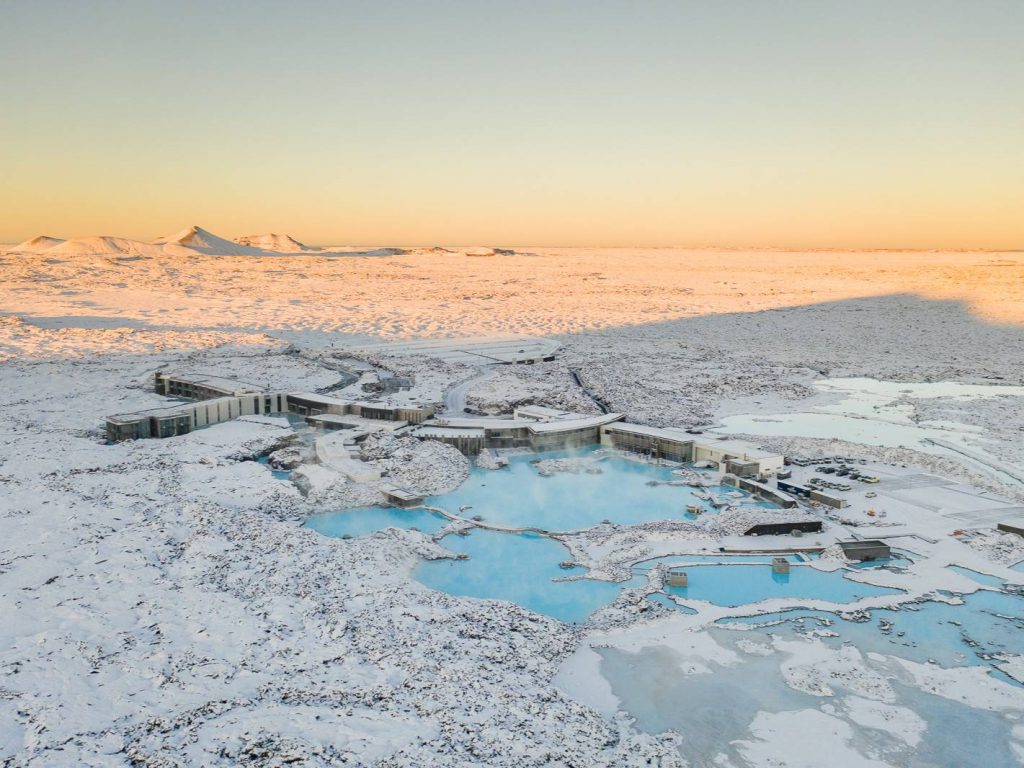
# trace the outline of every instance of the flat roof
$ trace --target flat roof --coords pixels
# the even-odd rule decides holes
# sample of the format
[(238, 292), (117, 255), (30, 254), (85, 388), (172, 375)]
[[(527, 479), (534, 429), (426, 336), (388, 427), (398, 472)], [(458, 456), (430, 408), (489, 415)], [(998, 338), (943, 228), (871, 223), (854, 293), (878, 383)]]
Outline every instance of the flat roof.
[(407, 425), (408, 421), (376, 419), (353, 415), (324, 414), (305, 417), (308, 423), (339, 424), (362, 430), (375, 429), (393, 431)]
[(580, 415), (570, 411), (562, 410), (540, 405), (529, 405), (527, 406), (519, 407), (515, 409), (515, 414), (544, 419), (556, 419), (567, 418)]
[(563, 419), (550, 422), (533, 422), (529, 424), (530, 431), (536, 433), (548, 433), (574, 430), (600, 426), (623, 418), (624, 414), (610, 413), (575, 419)]
[(216, 398), (185, 403), (176, 403), (123, 414), (118, 414), (106, 417), (106, 421), (117, 424), (127, 423), (150, 417), (190, 416), (198, 409), (226, 402), (237, 402), (240, 396), (223, 396)]
[(191, 404), (180, 404), (171, 406), (160, 406), (153, 408), (139, 411), (107, 416), (106, 421), (117, 424), (124, 424), (155, 416), (190, 415), (191, 409)]
[(465, 437), (476, 438), (485, 438), (485, 429), (454, 428), (450, 428), (434, 426), (425, 426), (417, 429), (416, 435), (426, 437), (451, 438)]
[(400, 407), (391, 403), (379, 401), (368, 401), (363, 400), (359, 401), (354, 401), (350, 404), (362, 408), (373, 408), (389, 410), (395, 410)]
[(286, 394), (286, 396), (326, 405), (349, 405), (351, 401), (341, 399), (319, 394), (306, 392), (294, 392)]
[(620, 431), (635, 434), (639, 434), (671, 440), (679, 442), (696, 442), (697, 436), (686, 432), (682, 429), (677, 427), (662, 428), (624, 422), (618, 422), (608, 428), (612, 430)]
[(459, 417), (453, 418), (435, 417), (432, 424), (437, 426), (455, 429), (470, 429), (474, 428), (485, 429), (529, 428), (537, 423), (530, 420), (502, 419), (474, 418)]
[(421, 500), (424, 497), (420, 494), (417, 494), (402, 488), (397, 487), (393, 487), (382, 491), (387, 495), (399, 499), (409, 501)]
[(699, 439), (695, 441), (696, 446), (740, 455), (744, 458), (750, 457), (758, 459), (781, 457), (781, 454), (761, 449), (749, 442), (738, 440)]
[(181, 380), (193, 384), (197, 384), (226, 390), (232, 392), (242, 392), (251, 393), (262, 392), (263, 388), (213, 374), (193, 373), (173, 373), (161, 372), (160, 375), (168, 378)]
[(353, 424), (360, 418), (358, 417), (334, 414), (320, 414), (306, 417), (307, 422), (341, 423), (348, 424)]

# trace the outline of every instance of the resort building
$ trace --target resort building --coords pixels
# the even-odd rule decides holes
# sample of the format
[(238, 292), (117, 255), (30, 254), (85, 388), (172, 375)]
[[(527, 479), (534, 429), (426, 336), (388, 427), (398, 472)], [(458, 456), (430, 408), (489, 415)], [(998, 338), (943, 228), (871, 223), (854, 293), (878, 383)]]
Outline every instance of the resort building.
[(433, 416), (433, 408), (426, 406), (392, 405), (384, 403), (363, 401), (350, 401), (325, 395), (310, 393), (287, 394), (288, 412), (305, 417), (332, 414), (340, 416), (351, 415), (368, 419), (395, 421), (403, 421), (414, 424), (418, 424)]
[(407, 508), (422, 504), (424, 500), (423, 496), (419, 495), (397, 486), (386, 489), (382, 492), (390, 503), (391, 502), (394, 506)]
[(198, 428), (232, 420), (241, 416), (283, 412), (285, 408), (285, 395), (279, 393), (269, 394), (256, 394), (240, 396), (226, 396), (190, 403), (183, 403), (108, 417), (106, 421), (106, 437), (112, 441), (148, 438), (164, 438), (188, 433)]
[(156, 393), (166, 396), (198, 400), (205, 400), (228, 396), (236, 396), (261, 392), (260, 388), (221, 377), (205, 374), (172, 374), (156, 372), (154, 379)]
[(112, 441), (147, 438), (164, 438), (188, 433), (195, 429), (249, 415), (289, 413), (309, 418), (330, 415), (349, 418), (344, 422), (329, 424), (325, 418), (319, 425), (324, 427), (361, 429), (363, 435), (375, 430), (370, 427), (377, 422), (392, 422), (394, 428), (421, 423), (433, 415), (433, 408), (362, 401), (355, 402), (313, 393), (297, 393), (263, 392), (252, 386), (228, 379), (205, 374), (169, 374), (159, 371), (154, 378), (154, 391), (169, 397), (188, 399), (196, 402), (182, 402), (137, 412), (110, 416), (106, 420), (106, 437)]
[(703, 463), (739, 477), (762, 477), (776, 474), (783, 469), (784, 459), (783, 455), (762, 450), (747, 442), (691, 434), (679, 428), (660, 428), (617, 421), (601, 427), (601, 444), (615, 449), (640, 453), (653, 457), (682, 462)]
[(837, 541), (847, 559), (853, 561), (868, 562), (878, 560), (887, 560), (891, 558), (891, 546), (880, 540), (855, 540), (851, 541)]
[(484, 449), (523, 448), (541, 451), (561, 450), (589, 446), (600, 442), (600, 429), (604, 425), (623, 418), (622, 414), (583, 415), (566, 412), (555, 412), (563, 417), (542, 422), (532, 418), (497, 419), (477, 418), (437, 418), (416, 430), (415, 436), (425, 439), (432, 439), (451, 444), (466, 455), (474, 456)]
[(106, 421), (106, 434), (111, 441), (170, 437), (243, 416), (287, 413), (302, 417), (308, 424), (329, 433), (317, 441), (318, 454), (323, 448), (331, 455), (320, 457), (322, 463), (340, 463), (348, 476), (364, 471), (346, 461), (357, 452), (359, 443), (369, 434), (381, 431), (409, 433), (419, 438), (445, 442), (469, 457), (488, 449), (526, 449), (536, 451), (568, 450), (597, 445), (682, 463), (691, 462), (720, 469), (733, 484), (787, 507), (796, 505), (791, 494), (838, 506), (843, 502), (818, 491), (778, 482), (778, 490), (757, 482), (783, 471), (784, 458), (745, 442), (695, 435), (678, 428), (661, 428), (625, 423), (620, 413), (583, 414), (537, 405), (516, 408), (512, 418), (435, 418), (432, 406), (347, 400), (319, 393), (269, 393), (239, 382), (207, 374), (172, 375), (159, 371), (155, 376), (155, 390), (166, 396), (193, 400), (133, 413), (110, 416)]
[(618, 450), (648, 455), (654, 458), (661, 458), (678, 462), (686, 462), (693, 461), (694, 447), (694, 436), (678, 428), (660, 428), (622, 422), (606, 425), (601, 430), (600, 441), (602, 445)]

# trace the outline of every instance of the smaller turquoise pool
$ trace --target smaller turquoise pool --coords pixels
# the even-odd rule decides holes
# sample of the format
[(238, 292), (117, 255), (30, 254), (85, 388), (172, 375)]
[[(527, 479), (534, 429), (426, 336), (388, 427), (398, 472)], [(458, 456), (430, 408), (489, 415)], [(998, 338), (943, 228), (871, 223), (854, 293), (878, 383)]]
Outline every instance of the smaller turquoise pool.
[(802, 562), (798, 556), (791, 554), (783, 555), (761, 554), (722, 554), (700, 554), (670, 555), (654, 558), (637, 563), (634, 568), (640, 570), (649, 570), (657, 564), (680, 565), (691, 563), (731, 564), (753, 564), (770, 565), (773, 559), (781, 556), (791, 563)]
[(569, 557), (569, 551), (557, 541), (532, 534), (511, 534), (476, 529), (468, 537), (446, 536), (441, 544), (450, 551), (470, 555), (468, 560), (443, 559), (422, 562), (414, 571), (414, 578), (430, 588), (460, 596), (510, 601), (535, 612), (569, 623), (581, 623), (597, 609), (613, 602), (623, 588), (642, 586), (646, 581), (644, 577), (636, 577), (627, 582), (616, 583), (586, 579), (571, 581), (554, 581), (586, 572), (582, 568), (564, 569), (558, 565)]
[(257, 459), (258, 463), (268, 467), (270, 469), (272, 476), (276, 479), (285, 481), (290, 480), (292, 472), (291, 470), (282, 470), (273, 468), (269, 463), (269, 456), (264, 456)]
[(323, 534), (334, 537), (358, 537), (379, 531), (389, 527), (408, 529), (415, 528), (429, 534), (439, 532), (448, 522), (443, 516), (421, 509), (402, 509), (371, 506), (346, 510), (338, 513), (330, 513), (312, 516), (307, 519), (306, 526)]
[[(688, 579), (688, 587), (664, 587), (666, 593), (685, 599), (706, 601), (718, 606), (735, 607), (777, 598), (788, 598), (825, 601), (840, 604), (850, 603), (867, 597), (902, 594), (898, 590), (866, 584), (847, 578), (843, 571), (824, 572), (807, 565), (793, 565), (788, 574), (776, 574), (769, 564), (748, 564), (738, 563), (727, 565), (696, 565), (685, 569)], [(667, 560), (679, 562), (681, 558), (670, 558)]]

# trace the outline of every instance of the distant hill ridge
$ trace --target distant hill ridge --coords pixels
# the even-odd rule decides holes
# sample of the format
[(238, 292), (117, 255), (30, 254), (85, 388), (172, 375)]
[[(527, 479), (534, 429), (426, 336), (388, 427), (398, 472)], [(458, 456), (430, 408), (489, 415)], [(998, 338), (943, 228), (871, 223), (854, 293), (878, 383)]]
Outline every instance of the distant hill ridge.
[(249, 235), (235, 238), (234, 242), (240, 245), (266, 250), (285, 253), (292, 252), (315, 251), (322, 250), (303, 244), (288, 234), (268, 233), (267, 234)]
[(349, 256), (454, 255), (481, 256), (510, 255), (516, 252), (509, 249), (482, 247), (443, 248), (439, 246), (410, 248), (337, 246), (323, 248), (306, 245), (288, 234), (272, 233), (248, 235), (230, 241), (194, 224), (175, 233), (157, 238), (150, 242), (111, 236), (91, 236), (66, 240), (42, 234), (7, 249), (9, 253), (50, 254), (57, 256), (100, 256), (104, 255), (158, 257), (163, 256), (265, 256), (303, 254), (333, 256)]
[(61, 241), (54, 246), (36, 252), (55, 255), (99, 255), (108, 254), (142, 256), (157, 256), (163, 254), (163, 249), (159, 246), (139, 241), (123, 238), (108, 236), (92, 236)]

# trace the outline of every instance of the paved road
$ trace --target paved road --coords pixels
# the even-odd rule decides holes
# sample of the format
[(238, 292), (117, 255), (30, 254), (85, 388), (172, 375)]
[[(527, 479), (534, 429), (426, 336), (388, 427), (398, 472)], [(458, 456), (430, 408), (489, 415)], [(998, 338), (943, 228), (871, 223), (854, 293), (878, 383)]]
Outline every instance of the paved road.
[(472, 385), (492, 376), (495, 372), (493, 366), (482, 366), (477, 369), (477, 373), (453, 386), (445, 394), (444, 407), (444, 414), (454, 417), (464, 415), (468, 390)]

